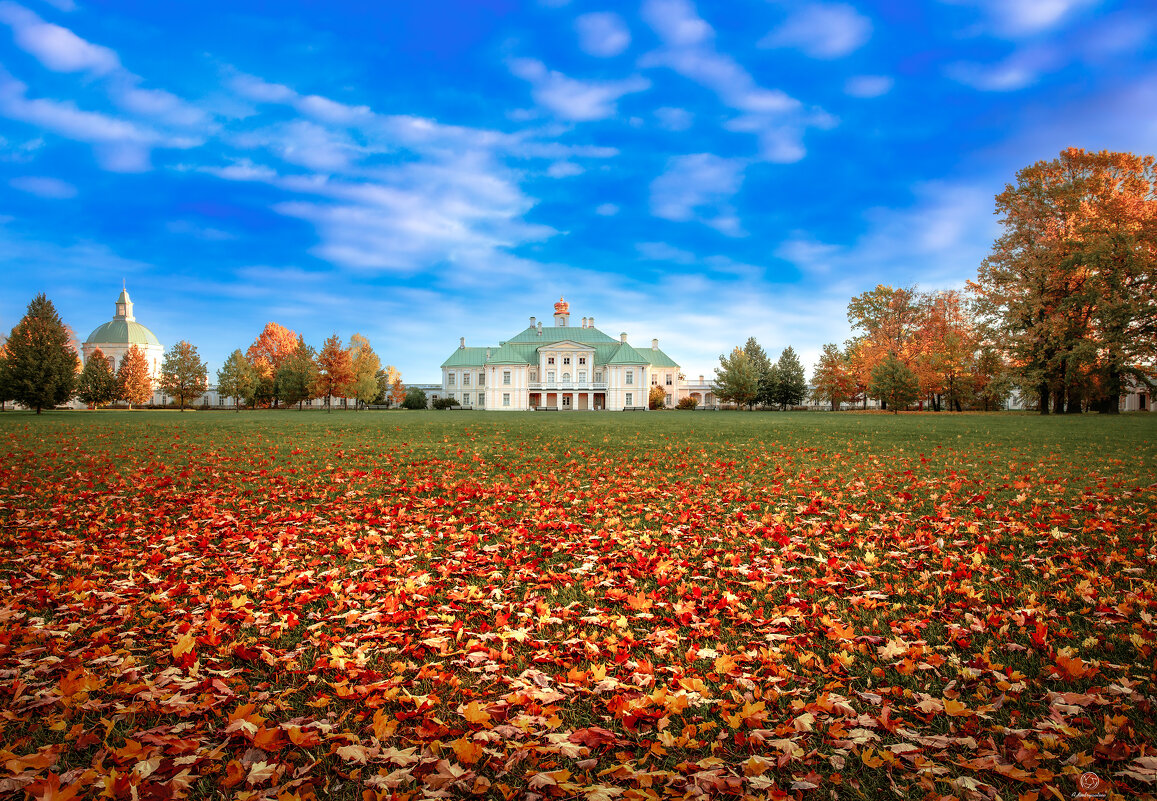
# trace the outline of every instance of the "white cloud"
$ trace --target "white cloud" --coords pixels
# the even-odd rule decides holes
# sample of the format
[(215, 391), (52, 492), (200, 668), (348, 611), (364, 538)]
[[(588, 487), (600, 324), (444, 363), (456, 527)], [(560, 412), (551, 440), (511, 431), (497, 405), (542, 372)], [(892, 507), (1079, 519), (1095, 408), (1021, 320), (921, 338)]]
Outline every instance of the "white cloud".
[(635, 249), (644, 259), (652, 261), (672, 262), (679, 264), (688, 265), (696, 262), (697, 258), (695, 254), (689, 251), (677, 248), (665, 242), (638, 242)]
[(644, 56), (640, 63), (645, 67), (666, 67), (713, 91), (725, 105), (743, 113), (724, 125), (730, 130), (752, 133), (760, 139), (763, 158), (776, 162), (794, 162), (804, 157), (803, 135), (809, 127), (831, 127), (836, 121), (820, 109), (806, 110), (798, 100), (778, 89), (769, 89), (758, 85), (752, 76), (732, 57), (718, 52), (714, 44), (714, 30), (701, 18), (688, 0), (646, 0), (641, 13), (643, 18), (663, 40), (663, 47)]
[(987, 17), (992, 31), (998, 35), (1016, 38), (1030, 36), (1056, 28), (1082, 10), (1103, 4), (1103, 0), (942, 0), (955, 5), (965, 5), (977, 8)]
[(886, 94), (893, 88), (894, 82), (892, 77), (878, 75), (860, 75), (849, 78), (845, 83), (844, 89), (845, 93), (851, 96), (861, 98), (875, 98)]
[(554, 178), (561, 178), (577, 176), (585, 172), (584, 168), (579, 165), (572, 162), (564, 161), (560, 161), (552, 164), (547, 171), (548, 176)]
[(77, 190), (75, 186), (59, 179), (42, 176), (27, 176), (10, 179), (9, 185), (18, 190), (47, 199), (68, 199), (77, 196)]
[(797, 49), (814, 59), (830, 59), (842, 57), (856, 50), (869, 40), (872, 30), (871, 22), (848, 4), (811, 3), (793, 10), (787, 19), (759, 42), (759, 46), (767, 48), (785, 47)]
[(1037, 82), (1041, 75), (1057, 67), (1061, 60), (1058, 54), (1049, 47), (1029, 47), (1017, 51), (998, 63), (992, 64), (980, 64), (968, 62), (958, 62), (946, 66), (946, 74), (955, 81), (982, 91), (995, 91), (1002, 92), (1019, 90)]
[(651, 183), (650, 203), (652, 214), (657, 217), (679, 222), (696, 220), (712, 227), (729, 236), (743, 236), (742, 228), (728, 201), (737, 193), (742, 183), (745, 164), (742, 160), (724, 158), (708, 153), (681, 156), (671, 159), (665, 172)]
[(595, 213), (601, 216), (614, 216), (619, 213), (620, 209), (616, 204), (610, 203), (603, 203), (595, 208)]
[(631, 39), (629, 30), (620, 16), (610, 12), (598, 12), (581, 15), (575, 20), (575, 27), (578, 34), (580, 47), (590, 55), (603, 58), (615, 56), (621, 53), (629, 46)]
[(586, 82), (571, 78), (557, 71), (549, 70), (542, 62), (532, 59), (523, 58), (510, 61), (510, 72), (532, 84), (532, 95), (537, 102), (560, 118), (575, 121), (589, 121), (609, 118), (617, 113), (616, 102), (624, 95), (645, 90), (650, 87), (650, 81), (637, 75), (620, 81)]
[(12, 2), (0, 2), (0, 20), (13, 28), (16, 44), (22, 49), (34, 56), (48, 69), (59, 72), (90, 72), (98, 76), (120, 69), (120, 62), (116, 53), (108, 48), (90, 43), (65, 28), (45, 22), (32, 12)]
[(684, 131), (691, 127), (694, 119), (694, 115), (685, 109), (672, 107), (661, 107), (654, 112), (663, 127), (669, 130), (676, 131)]

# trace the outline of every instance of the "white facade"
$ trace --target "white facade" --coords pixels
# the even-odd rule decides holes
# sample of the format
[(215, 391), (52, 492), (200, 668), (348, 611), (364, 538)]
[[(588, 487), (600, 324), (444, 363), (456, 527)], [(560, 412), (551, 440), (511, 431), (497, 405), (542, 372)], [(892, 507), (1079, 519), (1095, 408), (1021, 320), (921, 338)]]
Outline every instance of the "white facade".
[(159, 381), (164, 354), (164, 348), (152, 331), (135, 320), (133, 304), (125, 288), (120, 294), (116, 301), (114, 318), (93, 331), (81, 346), (81, 354), (85, 363), (98, 348), (103, 353), (114, 373), (119, 369), (125, 356), (134, 344), (142, 352), (148, 365), (149, 377), (155, 385)]
[(555, 304), (554, 327), (545, 327), (530, 317), (530, 326), (498, 346), (468, 348), (463, 337), (458, 348), (442, 365), (442, 396), (457, 401), (462, 407), (502, 411), (551, 410), (564, 411), (646, 409), (652, 385), (664, 387), (665, 406), (673, 407), (684, 393), (679, 365), (658, 348), (658, 341), (653, 339), (650, 348), (636, 349), (628, 343), (625, 332), (616, 340), (594, 327), (594, 318), (582, 318), (581, 326), (570, 326), (569, 305), (562, 299)]

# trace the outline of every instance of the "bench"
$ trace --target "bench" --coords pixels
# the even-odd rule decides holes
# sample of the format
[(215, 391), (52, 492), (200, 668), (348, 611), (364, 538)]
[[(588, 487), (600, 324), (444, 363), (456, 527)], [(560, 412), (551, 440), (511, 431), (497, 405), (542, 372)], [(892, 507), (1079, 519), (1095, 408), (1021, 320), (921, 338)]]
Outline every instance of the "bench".
[(621, 410), (625, 412), (640, 411), (646, 411), (648, 407), (642, 406), (633, 406), (629, 407), (625, 407)]
[(559, 406), (536, 406), (532, 408), (536, 411), (559, 411)]

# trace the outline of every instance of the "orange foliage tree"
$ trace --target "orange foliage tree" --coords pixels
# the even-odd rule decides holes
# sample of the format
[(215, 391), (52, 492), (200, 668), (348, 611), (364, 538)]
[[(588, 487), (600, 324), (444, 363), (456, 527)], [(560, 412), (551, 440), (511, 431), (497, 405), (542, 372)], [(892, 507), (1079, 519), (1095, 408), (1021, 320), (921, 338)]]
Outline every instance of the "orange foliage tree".
[(298, 344), (298, 334), (274, 322), (269, 322), (245, 353), (247, 358), (259, 376), (259, 387), (255, 395), (258, 400), (266, 402), (272, 401), (273, 405), (277, 405), (278, 395), (276, 391), (275, 380), (277, 372), (289, 357), (296, 351)]
[(152, 399), (153, 389), (152, 382), (150, 377), (147, 359), (142, 351), (134, 344), (127, 351), (117, 371), (117, 389), (118, 399), (126, 401), (130, 409), (134, 403), (141, 405), (148, 403)]
[(1114, 412), (1128, 375), (1150, 382), (1157, 354), (1157, 168), (1154, 157), (1104, 151), (1095, 154), (1070, 147), (1053, 160), (1039, 162), (1017, 172), (1017, 182), (995, 197), (1004, 230), (970, 286), (997, 340), (1001, 342), (1023, 385), (1030, 387), (1042, 414), (1091, 408)]
[(335, 333), (323, 342), (323, 347), (316, 357), (316, 363), (318, 371), (318, 397), (324, 397), (327, 410), (331, 404), (331, 398), (335, 396), (348, 397), (350, 393), (350, 385), (353, 379), (353, 362), (350, 351), (343, 346), (341, 338)]

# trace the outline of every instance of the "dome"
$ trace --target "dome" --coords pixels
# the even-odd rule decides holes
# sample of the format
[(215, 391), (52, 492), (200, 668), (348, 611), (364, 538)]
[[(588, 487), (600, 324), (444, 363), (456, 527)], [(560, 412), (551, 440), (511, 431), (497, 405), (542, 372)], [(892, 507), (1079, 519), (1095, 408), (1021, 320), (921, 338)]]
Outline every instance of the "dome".
[(134, 344), (140, 346), (150, 345), (161, 347), (161, 344), (153, 332), (143, 325), (137, 322), (124, 319), (113, 319), (94, 330), (85, 341), (84, 345), (122, 344), (128, 346)]
[(559, 302), (554, 304), (555, 314), (564, 314), (569, 312), (569, 304), (561, 296)]

